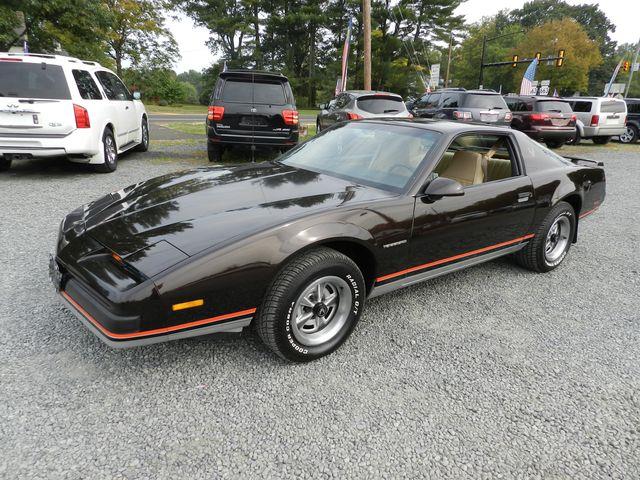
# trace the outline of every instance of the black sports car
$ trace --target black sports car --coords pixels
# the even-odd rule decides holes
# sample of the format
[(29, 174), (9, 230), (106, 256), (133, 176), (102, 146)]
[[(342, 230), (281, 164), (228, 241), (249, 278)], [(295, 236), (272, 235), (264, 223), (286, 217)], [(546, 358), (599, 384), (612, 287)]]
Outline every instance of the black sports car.
[(605, 195), (605, 173), (600, 163), (561, 157), (519, 132), (504, 128), (443, 121), (389, 120), (364, 120), (339, 124), (271, 162), (198, 169), (161, 176), (110, 194), (70, 213), (62, 222), (56, 252), (50, 263), (51, 277), (66, 303), (95, 334), (112, 347), (138, 345), (223, 331), (237, 331), (253, 323), (262, 340), (281, 357), (295, 361), (310, 361), (335, 350), (352, 333), (368, 298), (511, 253), (522, 266), (542, 273), (558, 267), (577, 238), (579, 220), (600, 207)]

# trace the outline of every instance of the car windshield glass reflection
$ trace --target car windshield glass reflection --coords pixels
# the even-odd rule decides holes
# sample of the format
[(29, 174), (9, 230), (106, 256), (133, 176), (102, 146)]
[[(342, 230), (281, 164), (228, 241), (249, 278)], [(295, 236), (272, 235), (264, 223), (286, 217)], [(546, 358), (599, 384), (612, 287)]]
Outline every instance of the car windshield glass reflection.
[(334, 128), (303, 144), (280, 159), (283, 164), (344, 178), (359, 183), (397, 192), (404, 190), (420, 171), (428, 153), (441, 135), (437, 132), (419, 128), (380, 123), (350, 122)]

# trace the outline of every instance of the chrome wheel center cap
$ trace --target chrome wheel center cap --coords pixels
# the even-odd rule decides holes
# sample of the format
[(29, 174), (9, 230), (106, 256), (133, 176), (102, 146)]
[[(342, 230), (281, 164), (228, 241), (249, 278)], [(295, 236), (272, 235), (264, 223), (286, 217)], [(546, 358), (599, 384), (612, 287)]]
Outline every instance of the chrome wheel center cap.
[(314, 316), (315, 315), (323, 318), (327, 315), (328, 311), (328, 308), (324, 303), (320, 302), (313, 307)]

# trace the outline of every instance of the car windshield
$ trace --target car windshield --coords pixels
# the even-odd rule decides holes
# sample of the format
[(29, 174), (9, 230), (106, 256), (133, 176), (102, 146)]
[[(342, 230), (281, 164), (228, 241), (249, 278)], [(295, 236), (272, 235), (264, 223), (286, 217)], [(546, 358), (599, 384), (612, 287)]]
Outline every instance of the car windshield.
[(402, 112), (406, 110), (405, 104), (403, 103), (402, 99), (398, 97), (376, 95), (378, 96), (362, 97), (357, 99), (357, 106), (362, 110), (374, 114), (392, 114)]
[(0, 61), (0, 97), (12, 97), (46, 99), (70, 99), (71, 97), (63, 71), (60, 66), (44, 63), (32, 63), (13, 61)]
[(464, 100), (464, 104), (462, 106), (466, 108), (500, 109), (508, 110), (508, 108), (502, 96), (497, 94), (467, 94)]
[(420, 172), (428, 153), (441, 136), (438, 132), (417, 127), (364, 122), (357, 121), (341, 124), (306, 142), (279, 159), (282, 163), (299, 168), (327, 174), (352, 181), (357, 184), (362, 184), (396, 192), (404, 191)]

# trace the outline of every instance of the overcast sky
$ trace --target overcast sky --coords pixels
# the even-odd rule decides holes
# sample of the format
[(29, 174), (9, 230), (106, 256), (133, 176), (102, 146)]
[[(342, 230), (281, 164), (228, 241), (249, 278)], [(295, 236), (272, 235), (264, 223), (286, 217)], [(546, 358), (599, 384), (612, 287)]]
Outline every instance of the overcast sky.
[[(214, 56), (205, 44), (209, 37), (209, 31), (203, 28), (196, 27), (191, 20), (182, 16), (175, 20), (168, 20), (168, 25), (178, 43), (182, 57), (175, 67), (178, 72), (194, 69), (199, 71), (208, 66), (214, 61)], [(636, 43), (640, 38), (640, 0), (567, 0), (571, 4), (598, 4), (608, 17), (616, 26), (616, 31), (612, 34), (612, 38), (620, 43)], [(513, 9), (521, 7), (526, 0), (468, 0), (456, 12), (463, 15), (471, 22), (477, 21), (483, 16), (490, 16), (505, 8)]]

